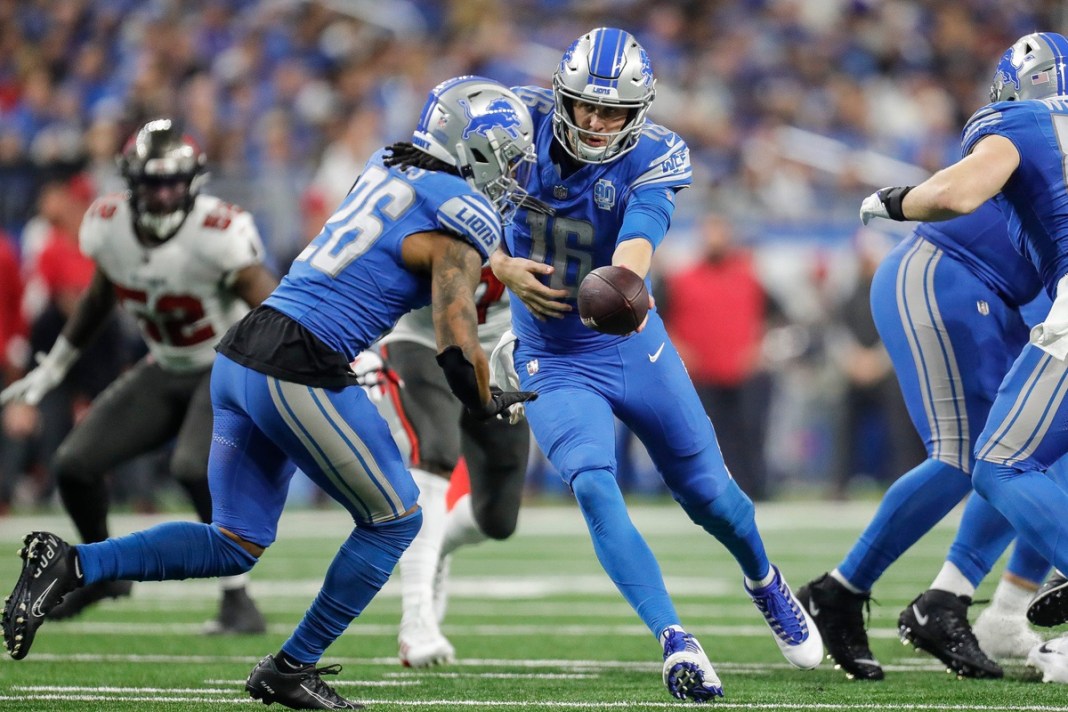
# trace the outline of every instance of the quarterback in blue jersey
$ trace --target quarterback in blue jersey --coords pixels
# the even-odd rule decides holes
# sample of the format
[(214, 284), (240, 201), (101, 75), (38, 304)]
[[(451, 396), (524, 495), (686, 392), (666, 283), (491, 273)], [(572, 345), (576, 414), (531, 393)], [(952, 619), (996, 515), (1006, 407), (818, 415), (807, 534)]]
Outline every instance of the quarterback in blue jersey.
[(1000, 193), (1015, 248), (1034, 265), (1053, 304), (1044, 321), (1036, 326), (1001, 385), (975, 450), (974, 488), (1012, 523), (1018, 533), (1061, 571), (1068, 571), (1068, 493), (1043, 472), (1068, 451), (1068, 362), (1068, 190), (1064, 169), (1068, 148), (1068, 37), (1045, 31), (1024, 36), (1005, 52), (997, 67), (991, 91), (992, 103), (977, 112), (966, 125), (962, 142), (964, 158), (919, 185), (885, 188), (864, 199), (860, 213), (864, 223), (875, 217), (899, 220), (942, 220), (974, 211), (985, 201)]
[(490, 265), (513, 294), (514, 365), (523, 388), (538, 390), (540, 399), (527, 405), (527, 417), (536, 440), (573, 491), (589, 529), (598, 558), (621, 593), (664, 647), (663, 682), (675, 697), (704, 701), (723, 695), (721, 683), (697, 640), (683, 630), (651, 550), (630, 520), (616, 478), (614, 415), (619, 417), (644, 443), (669, 489), (691, 519), (722, 542), (741, 565), (745, 588), (775, 633), (776, 643), (790, 662), (801, 668), (815, 668), (823, 657), (821, 640), (776, 567), (770, 564), (754, 520), (754, 506), (727, 472), (710, 422), (655, 308), (637, 333), (622, 337), (602, 334), (584, 326), (574, 308), (579, 283), (592, 269), (609, 264), (625, 266), (645, 278), (655, 249), (668, 231), (676, 192), (690, 185), (691, 173), (687, 145), (677, 134), (645, 119), (654, 95), (654, 79), (648, 56), (633, 36), (619, 29), (598, 28), (577, 39), (565, 53), (553, 77), (553, 90), (525, 87), (515, 91), (531, 107), (538, 160), (527, 190), (555, 210), (553, 215), (521, 209)]
[[(875, 515), (838, 567), (799, 589), (798, 595), (817, 623), (830, 655), (851, 679), (882, 680), (883, 672), (869, 645), (862, 615), (872, 587), (886, 569), (948, 513), (971, 490), (974, 442), (989, 412), (999, 385), (1028, 338), (1028, 326), (1020, 309), (1037, 298), (1047, 305), (1036, 270), (1012, 247), (1003, 213), (991, 200), (972, 213), (943, 223), (922, 223), (881, 262), (871, 287), (871, 308), (877, 328), (891, 358), (911, 418), (927, 448), (928, 459), (896, 480), (885, 494)], [(1014, 536), (1010, 524), (981, 497), (972, 497), (946, 562), (930, 588), (902, 613), (903, 635), (936, 655), (959, 675), (970, 677), (1002, 677), (1002, 670), (981, 648), (966, 616), (974, 592)], [(1033, 593), (1048, 572), (1048, 563), (1025, 543), (1019, 543), (1008, 568), (1013, 577), (1002, 588), (1002, 598), (1011, 597), (1022, 582)], [(1039, 639), (1026, 624), (1023, 605), (1016, 604), (1008, 621), (1001, 625), (1002, 638), (1023, 638), (1024, 655)]]
[(3, 612), (3, 633), (8, 652), (17, 660), (26, 655), (44, 615), (72, 589), (104, 579), (158, 580), (230, 575), (249, 570), (275, 538), (294, 463), (346, 509), (356, 525), (329, 567), (321, 591), (279, 654), (265, 656), (249, 675), (245, 688), (255, 698), (297, 709), (356, 709), (322, 680), (316, 662), (381, 588), (421, 524), (418, 492), (386, 424), (348, 365), (407, 311), (432, 303), (439, 362), (454, 393), (473, 416), (487, 418), (535, 395), (490, 389), (486, 355), (479, 345), (474, 297), (483, 263), (502, 238), (502, 217), (522, 193), (515, 176), (520, 166), (533, 160), (531, 119), (525, 106), (506, 87), (479, 77), (459, 77), (433, 88), (410, 143), (399, 143), (375, 153), (319, 236), (300, 254), (276, 291), (224, 336), (211, 378), (214, 425), (209, 472), (214, 507), (212, 524), (174, 523), (89, 545), (70, 546), (51, 533), (33, 532), (25, 538), (23, 571)]

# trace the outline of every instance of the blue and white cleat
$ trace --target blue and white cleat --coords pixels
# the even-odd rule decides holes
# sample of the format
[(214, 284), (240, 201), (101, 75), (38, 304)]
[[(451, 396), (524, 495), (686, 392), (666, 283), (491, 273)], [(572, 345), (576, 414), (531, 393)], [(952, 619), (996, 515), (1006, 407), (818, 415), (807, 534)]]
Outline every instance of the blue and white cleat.
[(722, 684), (701, 646), (694, 636), (687, 633), (680, 626), (671, 626), (660, 635), (664, 650), (663, 681), (674, 698), (692, 700), (696, 702), (706, 702), (724, 696)]
[(772, 566), (775, 576), (771, 583), (766, 586), (751, 590), (743, 581), (744, 587), (772, 630), (777, 644), (784, 657), (794, 666), (801, 669), (814, 669), (819, 665), (823, 657), (823, 643), (819, 632), (807, 612), (794, 595), (777, 567)]

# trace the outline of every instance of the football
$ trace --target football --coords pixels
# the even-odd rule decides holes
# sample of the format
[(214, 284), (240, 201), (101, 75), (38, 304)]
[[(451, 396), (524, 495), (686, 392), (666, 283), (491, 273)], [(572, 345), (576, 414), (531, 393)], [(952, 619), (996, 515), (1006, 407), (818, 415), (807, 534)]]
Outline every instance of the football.
[(593, 270), (581, 282), (578, 294), (579, 315), (584, 325), (598, 332), (615, 335), (625, 335), (634, 331), (641, 325), (647, 314), (649, 306), (649, 297), (644, 280), (629, 268), (616, 266), (604, 266)]

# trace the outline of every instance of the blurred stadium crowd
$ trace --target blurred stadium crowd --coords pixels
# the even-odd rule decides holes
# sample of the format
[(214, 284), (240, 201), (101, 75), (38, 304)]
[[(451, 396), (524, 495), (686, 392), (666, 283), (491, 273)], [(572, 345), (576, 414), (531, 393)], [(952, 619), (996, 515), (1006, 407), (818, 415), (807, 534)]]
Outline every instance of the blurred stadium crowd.
[[(985, 100), (996, 56), (1020, 35), (1037, 29), (1068, 31), (1068, 10), (1062, 0), (674, 0), (159, 0), (0, 0), (0, 352), (5, 383), (27, 366), (30, 352), (47, 348), (92, 270), (76, 259), (79, 218), (96, 195), (124, 189), (113, 159), (126, 137), (146, 119), (178, 116), (209, 154), (211, 177), (207, 190), (252, 211), (279, 273), (319, 229), (374, 148), (410, 136), (410, 122), (431, 86), (449, 76), (476, 72), (508, 84), (547, 84), (564, 48), (583, 31), (606, 24), (632, 31), (649, 52), (659, 84), (650, 117), (682, 134), (693, 151), (694, 188), (681, 195), (672, 237), (658, 253), (665, 282), (707, 258), (718, 229), (765, 292), (766, 308), (753, 314), (756, 345), (739, 342), (743, 364), (709, 372), (710, 386), (758, 385), (754, 417), (765, 423), (764, 480), (747, 485), (760, 498), (806, 484), (846, 497), (853, 474), (869, 473), (883, 484), (923, 451), (894, 434), (904, 415), (889, 366), (865, 317), (869, 268), (900, 233), (860, 231), (856, 206), (873, 187), (914, 182), (958, 156), (960, 127)], [(0, 506), (50, 497), (46, 472), (50, 441), (32, 414), (5, 412), (0, 452)], [(117, 347), (118, 339), (87, 365), (86, 385), (63, 406), (76, 412), (138, 349)], [(641, 454), (623, 443), (631, 489), (656, 492), (657, 484)], [(537, 458), (532, 460), (532, 487), (558, 487)], [(722, 320), (744, 318), (727, 304)]]

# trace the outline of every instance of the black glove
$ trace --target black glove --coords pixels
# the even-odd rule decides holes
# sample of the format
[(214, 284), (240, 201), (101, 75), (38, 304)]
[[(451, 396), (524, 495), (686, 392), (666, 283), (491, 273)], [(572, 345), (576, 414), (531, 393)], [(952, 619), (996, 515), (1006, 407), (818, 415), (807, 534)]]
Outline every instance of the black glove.
[(515, 404), (532, 400), (537, 397), (537, 392), (517, 391), (505, 392), (498, 388), (491, 386), (491, 401), (483, 405), (479, 392), (477, 380), (473, 365), (468, 361), (459, 346), (449, 346), (435, 358), (442, 369), (451, 390), (471, 414), (476, 418), (483, 419), (502, 415), (510, 407)]
[(504, 391), (496, 386), (491, 386), (491, 402), (477, 409), (467, 408), (473, 417), (484, 420), (494, 417), (503, 417), (513, 405), (530, 401), (537, 399), (539, 393), (530, 391)]

